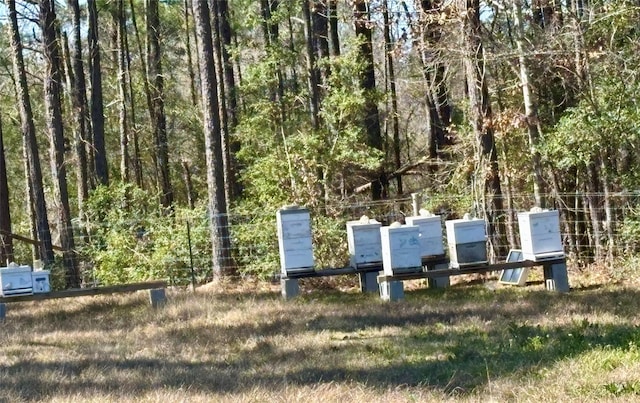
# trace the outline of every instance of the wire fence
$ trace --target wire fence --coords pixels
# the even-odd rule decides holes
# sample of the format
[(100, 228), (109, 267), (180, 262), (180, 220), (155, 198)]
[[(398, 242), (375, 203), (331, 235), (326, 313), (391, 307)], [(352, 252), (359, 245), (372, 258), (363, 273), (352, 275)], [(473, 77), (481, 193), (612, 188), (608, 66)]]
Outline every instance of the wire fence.
[[(155, 220), (139, 220), (104, 223), (100, 225), (76, 223), (74, 228), (75, 238), (76, 263), (83, 286), (124, 283), (146, 280), (167, 280), (170, 284), (183, 285), (208, 282), (214, 276), (209, 219), (204, 212), (184, 217), (166, 217)], [(365, 215), (387, 225), (415, 214), (416, 208), (422, 208), (441, 216), (445, 238), (444, 221), (461, 217), (466, 213), (474, 217), (489, 219), (489, 230), (499, 228), (499, 234), (489, 233), (489, 257), (492, 262), (504, 261), (509, 250), (520, 247), (517, 218), (517, 213), (530, 210), (534, 204), (533, 194), (512, 195), (501, 200), (503, 209), (496, 211), (487, 211), (487, 199), (476, 201), (468, 195), (422, 195), (419, 200), (409, 197), (370, 202), (334, 203), (311, 209), (314, 256), (317, 268), (348, 266), (349, 258), (347, 243), (346, 222), (358, 219)], [(545, 195), (546, 208), (559, 210), (562, 243), (570, 265), (583, 267), (593, 263), (611, 265), (614, 261), (635, 256), (640, 250), (640, 192), (628, 192), (612, 194), (597, 193), (591, 194), (580, 193)], [(247, 214), (230, 213), (227, 217), (230, 249), (233, 265), (229, 273), (240, 276), (274, 277), (280, 270), (275, 211), (258, 210)], [(52, 267), (54, 288), (64, 288), (67, 269), (62, 261)]]

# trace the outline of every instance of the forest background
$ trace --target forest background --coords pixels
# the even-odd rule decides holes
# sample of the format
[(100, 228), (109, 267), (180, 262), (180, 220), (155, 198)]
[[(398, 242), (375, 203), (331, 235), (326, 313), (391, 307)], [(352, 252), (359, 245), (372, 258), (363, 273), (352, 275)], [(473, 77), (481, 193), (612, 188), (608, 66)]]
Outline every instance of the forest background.
[(26, 262), (39, 259), (54, 272), (55, 287), (118, 283), (165, 277), (177, 284), (233, 275), (269, 276), (279, 271), (274, 211), (286, 204), (301, 204), (312, 211), (315, 255), (318, 266), (342, 267), (348, 259), (344, 223), (365, 214), (387, 223), (411, 212), (410, 193), (421, 194), (425, 208), (450, 220), (468, 213), (488, 220), (490, 257), (498, 260), (519, 243), (514, 228), (516, 213), (535, 206), (560, 210), (565, 248), (573, 267), (634, 266), (640, 232), (638, 203), (639, 85), (638, 77), (640, 4), (636, 1), (538, 0), (527, 1), (271, 0), (149, 0), (25, 1), (5, 0), (0, 3), (0, 212), (1, 261)]

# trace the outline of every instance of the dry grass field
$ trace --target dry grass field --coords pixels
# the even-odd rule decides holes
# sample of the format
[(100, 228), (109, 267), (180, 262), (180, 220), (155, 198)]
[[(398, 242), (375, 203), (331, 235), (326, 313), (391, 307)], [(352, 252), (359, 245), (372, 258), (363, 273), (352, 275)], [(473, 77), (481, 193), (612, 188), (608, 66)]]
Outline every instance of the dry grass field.
[(459, 278), (451, 288), (430, 291), (419, 281), (407, 285), (405, 301), (390, 303), (381, 301), (377, 295), (363, 295), (343, 284), (339, 289), (307, 283), (302, 284), (303, 295), (291, 301), (282, 300), (277, 286), (261, 283), (211, 284), (196, 290), (169, 289), (167, 306), (159, 309), (150, 308), (147, 292), (7, 304), (7, 321), (0, 325), (0, 402), (46, 401), (51, 402), (331, 402), (528, 401), (543, 402), (634, 401), (640, 397), (640, 288), (632, 282), (610, 284), (605, 275), (598, 278), (570, 271), (572, 290), (568, 295), (546, 292), (538, 280), (522, 288), (502, 286), (491, 279)]

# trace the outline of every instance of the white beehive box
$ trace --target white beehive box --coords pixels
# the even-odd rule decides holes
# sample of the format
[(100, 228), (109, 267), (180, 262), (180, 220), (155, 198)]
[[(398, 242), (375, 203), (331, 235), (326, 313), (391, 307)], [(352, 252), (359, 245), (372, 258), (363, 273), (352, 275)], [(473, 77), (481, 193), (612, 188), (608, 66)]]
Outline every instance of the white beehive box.
[(40, 293), (47, 293), (51, 291), (50, 286), (50, 270), (37, 270), (31, 272), (33, 293), (35, 294)]
[(482, 219), (457, 219), (455, 220), (449, 220), (445, 222), (447, 238), (447, 242), (451, 267), (458, 268), (462, 266), (466, 266), (487, 263), (486, 236), (486, 222)]
[(382, 264), (382, 253), (380, 229), (382, 226), (380, 222), (364, 216), (359, 220), (346, 222), (348, 247), (350, 258), (350, 266), (356, 268), (363, 265), (374, 264)]
[(535, 211), (518, 213), (518, 221), (523, 259), (535, 261), (564, 255), (564, 251), (561, 239), (560, 229), (559, 214), (557, 210), (549, 211)]
[(279, 246), (281, 269), (282, 274), (286, 276), (289, 273), (304, 272), (313, 271), (314, 263), (312, 240), (310, 212), (307, 209), (295, 206), (289, 206), (281, 209), (277, 211), (277, 231)]
[(32, 295), (33, 291), (31, 271), (31, 266), (19, 266), (14, 264), (10, 264), (9, 267), (0, 268), (0, 282), (2, 295), (5, 296)]
[(437, 216), (416, 216), (406, 217), (405, 221), (407, 225), (414, 225), (419, 227), (420, 233), (420, 237), (421, 257), (425, 257), (442, 255), (446, 252), (444, 250), (443, 239), (442, 222), (440, 216), (436, 215)]
[(418, 226), (402, 226), (398, 224), (380, 228), (383, 263), (383, 270), (385, 275), (392, 275), (404, 272), (413, 272), (422, 270), (422, 265), (420, 241), (420, 230)]

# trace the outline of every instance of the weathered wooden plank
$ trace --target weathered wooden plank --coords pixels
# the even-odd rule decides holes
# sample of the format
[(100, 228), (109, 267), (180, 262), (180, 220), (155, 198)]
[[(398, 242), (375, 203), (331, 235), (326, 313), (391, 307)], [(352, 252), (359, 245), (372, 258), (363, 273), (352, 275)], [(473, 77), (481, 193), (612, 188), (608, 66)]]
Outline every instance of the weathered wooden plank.
[(120, 285), (71, 289), (28, 295), (0, 297), (0, 303), (7, 302), (18, 302), (53, 299), (68, 298), (84, 296), (100, 295), (131, 292), (142, 290), (156, 289), (161, 288), (166, 288), (167, 284), (166, 281), (150, 281)]
[(383, 268), (381, 264), (372, 265), (360, 266), (357, 268), (352, 267), (334, 268), (328, 268), (319, 270), (297, 273), (290, 273), (286, 276), (280, 277), (283, 279), (298, 279), (302, 278), (323, 277), (341, 275), (354, 274), (383, 271)]
[(384, 275), (378, 276), (378, 281), (400, 281), (427, 278), (431, 278), (469, 274), (483, 273), (508, 269), (527, 267), (546, 266), (565, 262), (564, 258), (553, 259), (541, 261), (532, 261), (528, 260), (516, 262), (507, 262), (477, 266), (464, 267), (453, 269), (437, 269), (421, 272), (398, 274), (392, 276)]

